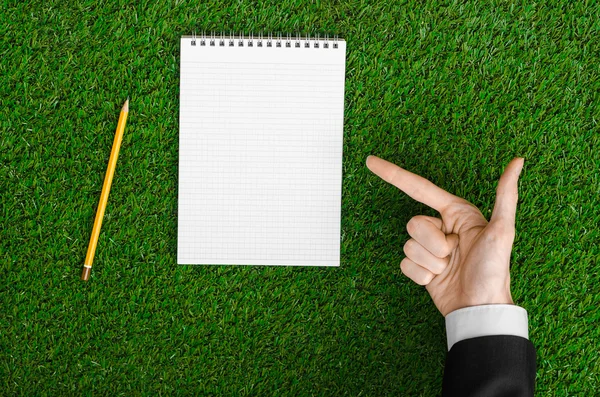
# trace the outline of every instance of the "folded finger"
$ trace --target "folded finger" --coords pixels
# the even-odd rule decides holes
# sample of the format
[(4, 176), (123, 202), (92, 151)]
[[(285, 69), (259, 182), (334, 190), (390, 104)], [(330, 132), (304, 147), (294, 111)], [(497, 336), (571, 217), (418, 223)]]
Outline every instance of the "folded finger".
[(441, 230), (442, 222), (440, 219), (427, 216), (419, 215), (410, 219), (407, 225), (407, 230), (410, 236), (414, 239), (430, 253), (439, 258), (446, 258), (454, 249), (458, 242), (458, 237), (453, 234), (447, 235)]
[(441, 274), (446, 268), (449, 262), (449, 257), (443, 258), (439, 258), (432, 254), (414, 239), (409, 239), (405, 244), (403, 250), (408, 259), (409, 259), (420, 266), (428, 270), (434, 274)]
[(416, 283), (423, 286), (428, 285), (435, 276), (432, 272), (420, 266), (411, 260), (407, 258), (402, 260), (400, 265), (402, 272), (409, 278)]

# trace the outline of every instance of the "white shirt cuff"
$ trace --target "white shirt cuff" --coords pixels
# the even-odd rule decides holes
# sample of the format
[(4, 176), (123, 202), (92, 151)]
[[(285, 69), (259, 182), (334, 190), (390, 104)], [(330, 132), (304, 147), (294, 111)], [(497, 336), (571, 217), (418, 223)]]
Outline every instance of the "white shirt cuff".
[(449, 351), (455, 343), (467, 339), (485, 336), (498, 335), (510, 335), (519, 336), (528, 339), (528, 319), (527, 312), (524, 308), (514, 305), (499, 304), (495, 305), (484, 305), (468, 307), (456, 310), (445, 316), (448, 348)]

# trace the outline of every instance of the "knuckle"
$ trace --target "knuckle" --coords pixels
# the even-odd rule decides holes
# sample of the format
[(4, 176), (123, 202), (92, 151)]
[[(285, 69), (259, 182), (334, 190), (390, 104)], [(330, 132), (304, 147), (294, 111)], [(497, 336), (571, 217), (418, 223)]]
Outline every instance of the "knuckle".
[(432, 281), (435, 276), (433, 273), (429, 272), (423, 273), (414, 271), (416, 270), (412, 268), (413, 266), (411, 262), (408, 258), (405, 258), (401, 261), (400, 266), (403, 274), (417, 284), (423, 286), (427, 285)]
[(438, 275), (440, 274), (445, 270), (446, 266), (446, 264), (441, 261), (437, 261), (433, 264), (432, 265), (430, 270), (434, 275)]
[(408, 258), (405, 258), (401, 261), (400, 266), (402, 273), (408, 276), (407, 272), (409, 264), (409, 262)]
[(434, 276), (432, 273), (428, 273), (428, 274), (422, 276), (417, 280), (419, 281), (414, 281), (418, 284), (424, 286), (428, 285), (432, 280)]
[(411, 235), (415, 234), (420, 227), (420, 225), (422, 221), (422, 216), (418, 215), (416, 216), (415, 216), (409, 220), (406, 227), (409, 234)]
[(450, 248), (447, 243), (443, 245), (435, 247), (433, 254), (437, 257), (440, 258), (446, 258), (451, 253)]
[(415, 247), (416, 241), (413, 239), (409, 239), (404, 245), (403, 249), (404, 253), (408, 256), (413, 253), (415, 252)]

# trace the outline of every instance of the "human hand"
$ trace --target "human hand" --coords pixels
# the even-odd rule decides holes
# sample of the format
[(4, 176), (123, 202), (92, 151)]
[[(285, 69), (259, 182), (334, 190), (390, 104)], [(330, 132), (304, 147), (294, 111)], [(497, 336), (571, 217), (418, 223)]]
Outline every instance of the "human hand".
[(443, 316), (463, 307), (490, 304), (514, 304), (510, 291), (510, 257), (515, 234), (515, 217), (518, 198), (518, 179), (525, 159), (515, 158), (507, 166), (498, 183), (494, 209), (489, 223), (478, 209), (467, 201), (449, 193), (423, 178), (375, 156), (368, 156), (367, 167), (378, 176), (397, 187), (414, 199), (434, 209), (440, 213), (442, 219), (420, 215), (414, 217), (407, 223), (407, 231), (411, 237), (404, 246), (406, 257), (400, 264), (403, 273), (418, 284), (425, 286), (436, 306)]

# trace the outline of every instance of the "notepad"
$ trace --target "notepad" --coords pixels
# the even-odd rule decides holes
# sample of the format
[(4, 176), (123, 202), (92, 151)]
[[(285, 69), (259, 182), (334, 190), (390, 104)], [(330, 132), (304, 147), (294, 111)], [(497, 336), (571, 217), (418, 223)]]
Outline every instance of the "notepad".
[(215, 37), (198, 36), (181, 38), (178, 224), (178, 264), (340, 266), (340, 240), (345, 59), (346, 42), (342, 40), (320, 40), (300, 38), (281, 38)]

